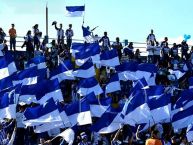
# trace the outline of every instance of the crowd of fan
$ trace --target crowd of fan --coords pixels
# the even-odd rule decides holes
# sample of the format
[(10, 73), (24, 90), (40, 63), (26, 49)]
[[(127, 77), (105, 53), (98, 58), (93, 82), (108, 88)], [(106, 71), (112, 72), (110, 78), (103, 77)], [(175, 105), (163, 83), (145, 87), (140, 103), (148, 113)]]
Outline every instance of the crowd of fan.
[[(109, 50), (113, 48), (117, 49), (118, 57), (119, 55), (120, 62), (127, 61), (132, 61), (153, 63), (157, 65), (159, 69), (156, 78), (156, 84), (161, 84), (168, 88), (174, 86), (178, 88), (173, 94), (173, 103), (177, 99), (181, 89), (187, 88), (187, 81), (190, 76), (192, 76), (193, 70), (193, 47), (189, 47), (186, 41), (184, 41), (180, 44), (174, 43), (170, 49), (168, 42), (168, 38), (166, 36), (163, 42), (158, 43), (152, 29), (147, 38), (147, 60), (142, 58), (140, 50), (138, 49), (134, 51), (134, 47), (132, 41), (126, 46), (124, 47), (117, 36), (116, 41), (111, 44), (106, 32), (104, 32), (104, 36), (97, 40), (101, 44), (101, 51)], [(9, 30), (10, 46), (8, 47), (5, 35), (6, 35), (2, 28), (0, 28), (0, 43), (3, 47), (2, 52), (5, 53), (9, 50), (13, 52), (18, 70), (23, 70), (25, 67), (25, 62), (36, 56), (45, 56), (47, 63), (47, 67), (51, 69), (55, 68), (58, 64), (59, 59), (63, 60), (68, 59), (73, 59), (70, 52), (70, 48), (72, 44), (72, 38), (74, 35), (71, 24), (69, 24), (69, 28), (65, 31), (63, 29), (61, 23), (59, 28), (57, 27), (57, 23), (53, 23), (54, 26), (57, 32), (57, 40), (52, 40), (50, 45), (48, 45), (48, 41), (45, 37), (41, 43), (42, 33), (39, 31), (37, 23), (33, 28), (33, 35), (31, 30), (29, 30), (24, 38), (25, 40), (21, 48), (26, 47), (26, 51), (24, 54), (15, 56), (16, 50), (16, 40), (17, 36), (14, 24), (12, 24), (12, 28)], [(140, 144), (155, 145), (180, 145), (185, 145), (189, 144), (186, 138), (186, 130), (175, 132), (174, 131), (170, 123), (165, 123), (161, 124), (157, 124), (142, 132), (140, 132), (140, 126), (132, 127), (128, 125), (125, 125), (116, 132), (108, 134), (100, 134), (92, 132), (89, 132), (89, 126), (80, 126), (76, 128), (77, 130), (74, 144), (85, 145), (93, 144), (94, 145), (103, 145)], [(21, 121), (22, 115), (26, 107), (26, 105), (19, 104), (16, 120), (6, 120), (0, 124), (0, 144), (6, 144), (6, 143), (14, 129), (14, 123), (17, 127), (16, 139), (14, 144), (19, 145), (38, 144), (36, 143), (45, 144), (51, 144), (55, 145), (60, 144), (65, 144), (64, 140), (57, 139), (50, 141), (51, 139), (61, 132), (60, 129), (54, 129), (44, 133), (38, 134), (34, 133), (32, 127), (25, 128)], [(61, 83), (61, 89), (64, 90), (64, 96), (65, 104), (78, 99), (77, 92), (77, 81), (66, 81)], [(122, 91), (116, 92), (111, 94), (114, 104), (122, 102), (127, 98), (132, 86), (132, 81), (127, 81), (125, 82), (121, 81), (121, 85)], [(168, 77), (170, 68), (175, 69), (183, 69), (185, 63), (187, 66), (187, 72), (183, 77), (178, 80), (176, 79), (172, 79)], [(102, 86), (106, 83), (111, 72), (110, 68), (102, 67), (98, 72), (98, 79), (101, 86)]]

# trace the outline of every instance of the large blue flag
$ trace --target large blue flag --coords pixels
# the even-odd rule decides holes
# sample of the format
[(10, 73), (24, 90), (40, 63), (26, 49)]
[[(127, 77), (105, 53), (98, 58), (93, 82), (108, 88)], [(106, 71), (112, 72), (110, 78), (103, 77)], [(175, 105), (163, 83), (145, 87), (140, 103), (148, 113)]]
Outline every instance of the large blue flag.
[(107, 98), (97, 98), (94, 93), (91, 93), (86, 96), (85, 97), (88, 101), (90, 105), (90, 109), (92, 117), (101, 117), (111, 104), (112, 100), (112, 98), (111, 97)]
[(85, 96), (93, 92), (94, 92), (95, 95), (99, 95), (99, 94), (103, 93), (103, 91), (96, 79), (93, 77), (85, 79), (84, 79), (79, 82), (79, 90), (76, 92), (81, 95), (79, 96)]
[(57, 79), (53, 79), (55, 80), (45, 80), (33, 85), (27, 86), (22, 86), (21, 89), (19, 98), (19, 102), (24, 102), (28, 104), (33, 103), (31, 102), (41, 103), (39, 104), (44, 104), (48, 99), (52, 98), (56, 101), (63, 101), (63, 96), (60, 88), (59, 83)]
[(90, 60), (86, 60), (88, 61), (86, 62), (81, 66), (73, 71), (73, 75), (77, 77), (84, 78), (88, 78), (93, 77), (97, 74), (95, 74), (95, 69), (93, 63), (91, 59), (88, 59)]
[(111, 106), (109, 106), (109, 107), (96, 123), (94, 123), (91, 127), (91, 131), (97, 132), (100, 133), (111, 133), (121, 128), (122, 127), (123, 119), (121, 116), (121, 113), (123, 106), (119, 106), (118, 108), (114, 108)]
[(119, 79), (124, 81), (131, 80), (138, 80), (138, 77), (137, 79), (135, 74), (136, 72), (138, 67), (138, 63), (134, 61), (130, 61), (128, 62), (124, 62), (121, 64), (115, 67), (116, 70), (119, 76)]
[(59, 82), (63, 81), (64, 80), (73, 80), (75, 79), (73, 73), (73, 68), (74, 68), (70, 60), (66, 60), (64, 61), (60, 61), (60, 62), (59, 66), (55, 68), (50, 71), (50, 79), (52, 80), (56, 78), (57, 78)]
[(11, 119), (16, 117), (16, 107), (14, 94), (15, 92), (15, 88), (12, 87), (12, 88), (7, 89), (0, 92), (0, 119), (2, 119), (6, 118)]
[(111, 76), (109, 81), (105, 88), (105, 93), (107, 93), (105, 94), (110, 93), (121, 90), (121, 88), (119, 78), (117, 73), (115, 74), (114, 74)]
[(70, 104), (66, 105), (64, 110), (65, 110), (71, 124), (71, 126), (80, 125), (84, 125), (93, 123), (92, 122), (90, 108), (89, 104), (86, 98), (82, 98), (82, 99), (79, 100), (81, 101), (77, 101)]
[(54, 101), (52, 97), (51, 99), (47, 100), (44, 104), (36, 106), (37, 107), (29, 107), (25, 110), (24, 115), (23, 123), (27, 126), (35, 126), (40, 125), (44, 123), (57, 122), (61, 122), (61, 119), (57, 106)]
[(111, 49), (113, 50), (108, 50), (103, 52), (100, 56), (100, 63), (102, 66), (106, 66), (113, 67), (120, 65), (120, 64), (117, 51), (116, 49)]
[(2, 90), (12, 86), (13, 85), (12, 82), (12, 74), (16, 72), (17, 70), (17, 69), (13, 60), (13, 58), (10, 53), (7, 53), (5, 56), (1, 57), (0, 58), (0, 90)]

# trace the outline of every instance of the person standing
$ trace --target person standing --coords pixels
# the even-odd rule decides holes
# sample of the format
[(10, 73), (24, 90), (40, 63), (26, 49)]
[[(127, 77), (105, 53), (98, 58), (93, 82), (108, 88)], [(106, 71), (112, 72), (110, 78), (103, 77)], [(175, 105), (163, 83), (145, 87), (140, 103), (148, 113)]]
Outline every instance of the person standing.
[(16, 35), (17, 37), (16, 32), (15, 25), (13, 24), (11, 24), (12, 28), (10, 29), (9, 29), (10, 43), (10, 49), (12, 52), (12, 47), (15, 52), (16, 50)]
[(26, 46), (27, 58), (29, 60), (34, 57), (34, 51), (33, 42), (33, 38), (31, 34), (31, 30), (29, 30), (24, 38), (25, 40), (25, 41), (21, 47), (22, 49), (25, 45)]
[(60, 28), (57, 27), (57, 23), (55, 22), (54, 21), (52, 25), (54, 25), (56, 30), (57, 30), (57, 39), (58, 45), (63, 44), (64, 44), (64, 39), (65, 35), (64, 37), (64, 31), (62, 27), (63, 27), (61, 23), (60, 26)]
[(69, 28), (67, 29), (65, 33), (66, 37), (66, 38), (68, 49), (70, 49), (72, 42), (72, 38), (74, 35), (74, 33), (72, 29), (72, 24), (69, 24)]
[(110, 50), (110, 40), (108, 36), (107, 37), (107, 32), (104, 32), (104, 35), (99, 41), (100, 44), (102, 41), (102, 51), (109, 50)]
[(151, 29), (151, 32), (148, 36), (146, 42), (147, 40), (147, 43), (151, 41), (151, 42), (155, 43), (156, 42), (156, 38), (154, 34), (153, 29)]
[(123, 48), (121, 43), (119, 37), (116, 37), (116, 43), (115, 41), (112, 45), (112, 48), (118, 49), (117, 50), (119, 58), (120, 61), (122, 57), (122, 50)]

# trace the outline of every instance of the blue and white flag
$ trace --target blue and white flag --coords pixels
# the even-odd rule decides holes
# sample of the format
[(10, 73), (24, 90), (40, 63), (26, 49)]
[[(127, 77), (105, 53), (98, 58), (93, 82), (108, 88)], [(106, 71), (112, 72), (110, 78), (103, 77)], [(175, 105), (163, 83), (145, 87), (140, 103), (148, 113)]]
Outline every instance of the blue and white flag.
[(158, 69), (156, 65), (155, 64), (145, 63), (141, 63), (143, 64), (139, 64), (137, 70), (136, 74), (136, 78), (140, 79), (144, 77), (146, 80), (149, 86), (157, 85), (155, 83), (156, 72), (157, 74)]
[(0, 119), (2, 119), (6, 118), (11, 119), (16, 117), (16, 107), (14, 94), (15, 92), (14, 88), (10, 88), (6, 90), (0, 92)]
[(56, 122), (61, 122), (61, 119), (57, 106), (54, 101), (52, 97), (51, 99), (47, 100), (44, 104), (36, 106), (37, 107), (29, 107), (25, 110), (24, 115), (23, 123), (27, 126), (35, 126), (40, 125), (45, 123)]
[(68, 117), (71, 124), (71, 126), (80, 125), (80, 126), (82, 125), (91, 124), (92, 122), (90, 108), (89, 104), (86, 98), (83, 98), (78, 101), (72, 103), (65, 106), (65, 111)]
[(189, 89), (185, 90), (183, 90), (179, 95), (179, 97), (177, 101), (176, 101), (174, 105), (173, 103), (172, 116), (181, 110), (184, 110), (192, 106), (193, 106), (193, 90)]
[(110, 77), (110, 81), (108, 83), (105, 88), (105, 93), (107, 93), (105, 94), (110, 93), (121, 90), (121, 88), (119, 78), (117, 73), (115, 74), (114, 74)]
[(58, 106), (57, 107), (61, 118), (61, 121), (54, 122), (44, 123), (40, 125), (34, 126), (34, 132), (39, 133), (45, 132), (55, 128), (63, 128), (70, 127), (71, 125), (67, 115), (66, 114), (65, 110), (64, 109), (61, 104), (57, 101), (57, 102), (54, 103)]
[(92, 58), (93, 63), (99, 63), (100, 61), (100, 55), (99, 57), (100, 51), (100, 47), (98, 43), (82, 43), (84, 44), (78, 43), (74, 43), (76, 44), (72, 44), (72, 53), (73, 51), (72, 56), (74, 52), (74, 56), (76, 60), (76, 64), (79, 66), (83, 65), (89, 58)]
[(116, 49), (111, 49), (113, 50), (107, 50), (103, 52), (100, 56), (100, 63), (102, 66), (106, 66), (113, 67), (120, 65), (120, 64), (117, 51)]
[(64, 80), (73, 80), (75, 79), (73, 73), (73, 66), (70, 60), (66, 60), (64, 61), (60, 61), (60, 62), (59, 66), (55, 68), (50, 71), (50, 79), (52, 80), (57, 78), (59, 82), (59, 83), (63, 81)]
[(114, 108), (111, 106), (109, 106), (109, 107), (96, 123), (94, 123), (91, 127), (91, 131), (97, 132), (100, 133), (111, 133), (121, 128), (122, 127), (123, 119), (121, 116), (121, 113), (123, 106), (119, 106), (118, 108)]
[(101, 94), (102, 92), (103, 94), (103, 91), (96, 79), (93, 77), (85, 79), (84, 79), (79, 82), (79, 88), (77, 92), (80, 96), (85, 96), (93, 92), (94, 92), (94, 93), (96, 96)]
[(34, 65), (34, 67), (29, 68), (21, 71), (14, 75), (13, 80), (13, 84), (14, 86), (18, 84), (27, 85), (31, 85), (35, 84), (39, 81), (44, 79), (44, 76), (41, 76), (42, 73), (40, 71), (42, 70), (38, 70), (36, 65), (35, 67)]
[(83, 34), (83, 36), (86, 42), (89, 43), (93, 43), (94, 41), (94, 39), (91, 35), (91, 30), (90, 32), (89, 27), (86, 27), (82, 26)]
[(83, 16), (85, 10), (85, 6), (66, 6), (66, 14), (64, 14), (68, 17), (79, 17)]
[(88, 78), (93, 77), (97, 74), (95, 74), (95, 69), (91, 59), (90, 59), (81, 66), (73, 71), (73, 75), (76, 77), (83, 78)]
[(193, 91), (191, 90), (185, 90), (180, 93), (179, 98), (173, 106), (172, 114), (171, 117), (172, 115), (172, 120), (174, 128), (177, 129), (182, 127), (183, 128), (188, 126), (189, 121), (192, 121), (193, 119), (192, 110), (191, 110), (193, 107)]
[(145, 94), (144, 90), (137, 90), (139, 91), (135, 91), (135, 93), (131, 95), (125, 104), (122, 112), (122, 116), (124, 119), (124, 123), (127, 124), (131, 124), (129, 125), (135, 126), (135, 124), (148, 123), (149, 121), (150, 116), (151, 118), (151, 113), (147, 103), (146, 102)]
[(128, 62), (124, 62), (121, 64), (115, 67), (116, 70), (119, 76), (119, 80), (125, 81), (130, 80), (138, 80), (138, 78), (136, 78), (136, 72), (138, 67), (138, 63), (134, 61), (130, 61)]
[(15, 63), (13, 60), (12, 56), (10, 55), (12, 54), (7, 53), (5, 56), (1, 57), (0, 58), (0, 90), (2, 90), (12, 86), (13, 85), (12, 82), (12, 74), (16, 72), (17, 70)]
[(46, 63), (46, 58), (43, 56), (38, 56), (33, 58), (27, 62), (27, 67), (31, 67), (36, 66), (39, 68), (37, 69), (46, 69), (47, 68)]
[(162, 86), (153, 86), (146, 90), (148, 99), (148, 105), (150, 109), (152, 117), (154, 123), (158, 123), (163, 121), (166, 120), (170, 120), (171, 114), (171, 95), (169, 94), (164, 94), (164, 87)]
[(56, 101), (60, 101), (59, 102), (63, 101), (63, 96), (60, 88), (59, 83), (57, 79), (53, 79), (55, 80), (45, 80), (33, 85), (27, 86), (22, 86), (21, 89), (19, 98), (19, 102), (24, 102), (28, 104), (32, 103), (33, 102), (43, 104), (48, 100), (51, 98), (52, 98)]
[(101, 117), (109, 107), (111, 105), (112, 99), (111, 97), (105, 98), (98, 98), (93, 94), (95, 93), (91, 93), (86, 96), (85, 97), (88, 101), (90, 105), (90, 109), (92, 117)]
[(193, 124), (190, 124), (187, 129), (186, 134), (186, 135), (188, 142), (192, 142), (193, 140)]
[(181, 110), (175, 114), (173, 115), (172, 120), (172, 125), (176, 131), (177, 130), (180, 129), (185, 128), (193, 122), (193, 106), (190, 107), (186, 109), (182, 110)]

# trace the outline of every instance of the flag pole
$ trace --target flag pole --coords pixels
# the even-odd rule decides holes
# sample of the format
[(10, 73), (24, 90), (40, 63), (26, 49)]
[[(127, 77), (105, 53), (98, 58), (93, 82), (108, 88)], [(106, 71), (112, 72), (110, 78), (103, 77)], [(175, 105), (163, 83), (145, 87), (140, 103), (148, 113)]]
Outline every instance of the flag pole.
[(83, 19), (83, 23), (82, 26), (84, 24), (85, 14), (85, 3), (84, 5), (84, 12)]
[(48, 38), (48, 1), (46, 4), (46, 35)]

